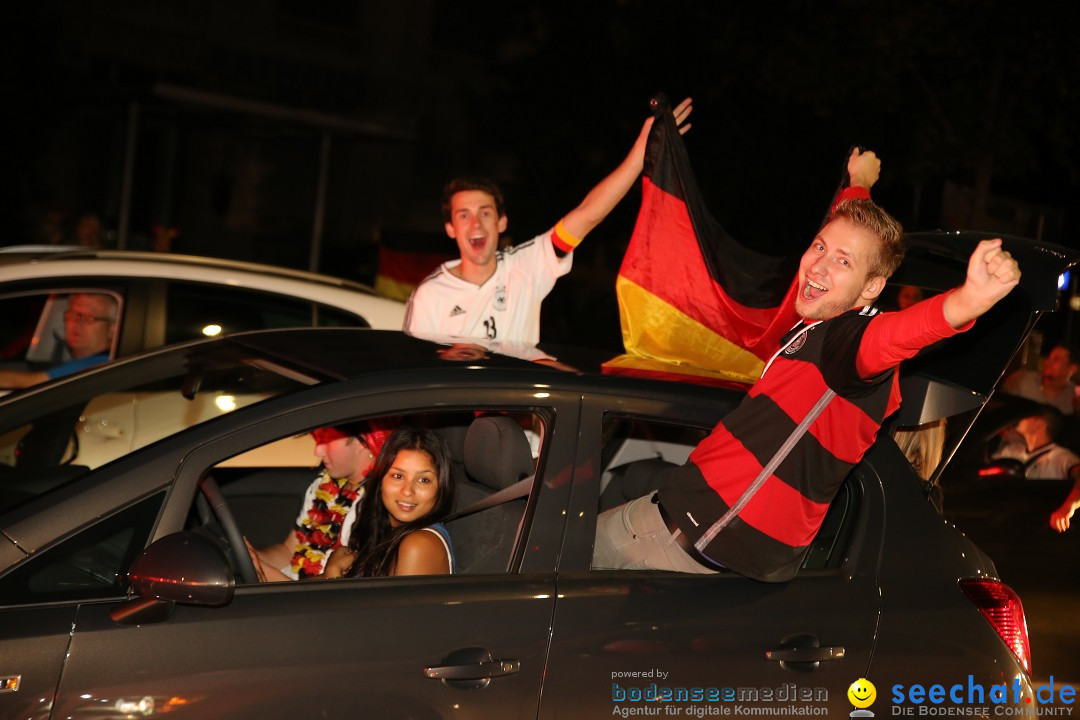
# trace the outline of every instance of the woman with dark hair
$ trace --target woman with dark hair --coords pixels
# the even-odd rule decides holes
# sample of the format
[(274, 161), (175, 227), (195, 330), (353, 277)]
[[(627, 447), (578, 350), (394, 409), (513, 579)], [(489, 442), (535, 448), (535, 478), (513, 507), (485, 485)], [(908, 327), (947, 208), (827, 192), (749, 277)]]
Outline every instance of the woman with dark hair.
[(388, 437), (369, 475), (369, 500), (363, 503), (352, 527), (348, 544), (335, 551), (328, 562), (325, 574), (326, 578), (445, 574), (454, 572), (453, 554), (448, 531), (438, 522), (449, 515), (453, 503), (454, 487), (450, 471), (451, 459), (447, 444), (437, 433), (427, 430), (399, 429)]

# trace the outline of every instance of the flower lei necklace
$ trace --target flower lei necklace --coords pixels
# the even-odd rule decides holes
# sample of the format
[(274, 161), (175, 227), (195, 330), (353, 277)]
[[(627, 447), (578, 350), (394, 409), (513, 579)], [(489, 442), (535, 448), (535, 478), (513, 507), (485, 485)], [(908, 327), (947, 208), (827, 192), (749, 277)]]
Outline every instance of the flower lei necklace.
[(349, 510), (364, 493), (364, 482), (350, 482), (348, 478), (331, 478), (328, 471), (324, 469), (315, 493), (314, 501), (307, 511), (301, 523), (295, 526), (295, 535), (299, 541), (291, 563), (291, 568), (300, 578), (316, 576), (322, 573), (327, 555), (340, 545), (341, 526)]

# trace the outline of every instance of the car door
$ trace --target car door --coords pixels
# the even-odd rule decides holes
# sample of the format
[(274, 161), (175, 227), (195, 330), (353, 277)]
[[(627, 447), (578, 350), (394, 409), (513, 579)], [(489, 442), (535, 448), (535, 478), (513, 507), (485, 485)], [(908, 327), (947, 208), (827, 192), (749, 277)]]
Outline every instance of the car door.
[[(117, 603), (81, 604), (56, 700), (55, 717), (95, 717), (101, 707), (137, 708), (150, 717), (168, 711), (170, 718), (294, 718), (298, 717), (475, 718), (535, 717), (543, 679), (555, 592), (555, 564), (570, 491), (568, 482), (576, 434), (577, 396), (547, 393), (543, 411), (550, 420), (526, 530), (512, 573), (314, 581), (240, 586), (229, 603), (221, 607), (175, 606), (167, 618), (135, 625), (116, 622), (110, 615)], [(155, 534), (158, 538), (180, 528), (201, 478), (218, 463), (264, 442), (337, 422), (363, 408), (366, 414), (406, 415), (421, 409), (513, 408), (508, 391), (471, 387), (397, 391), (306, 407), (277, 403), (276, 417), (257, 423), (219, 424), (213, 438), (194, 435), (192, 450), (184, 460)], [(485, 678), (468, 671), (483, 663)]]
[[(0, 553), (0, 567), (12, 567), (0, 580), (0, 718), (48, 718), (53, 708), (55, 693), (66, 661), (70, 658), (70, 649), (82, 604), (95, 602), (109, 608), (124, 600), (125, 588), (121, 573), (145, 545), (164, 499), (163, 491), (140, 499), (127, 488), (98, 487), (79, 495), (74, 507), (43, 501), (65, 515), (64, 521), (55, 523), (62, 535), (68, 527), (77, 529), (55, 545), (30, 556), (23, 563), (24, 554), (10, 546)], [(33, 549), (33, 531), (25, 532), (13, 513), (6, 516), (15, 524), (6, 527), (13, 537), (25, 538), (29, 549)], [(104, 517), (95, 517), (95, 509), (106, 495), (113, 501), (123, 497), (119, 508)]]
[(540, 718), (566, 717), (570, 697), (578, 717), (611, 715), (629, 707), (645, 712), (667, 703), (673, 713), (738, 714), (737, 707), (803, 707), (803, 714), (845, 714), (851, 709), (845, 695), (847, 687), (867, 670), (879, 609), (876, 575), (880, 545), (881, 493), (862, 492), (857, 482), (844, 495), (846, 522), (826, 522), (844, 530), (832, 569), (806, 570), (790, 582), (770, 585), (727, 573), (701, 576), (657, 571), (589, 570), (600, 479), (590, 468), (602, 467), (600, 450), (605, 417), (624, 416), (710, 428), (723, 406), (658, 398), (627, 399), (593, 395), (584, 404), (578, 466), (584, 474), (575, 477), (569, 525), (561, 561), (549, 668)]

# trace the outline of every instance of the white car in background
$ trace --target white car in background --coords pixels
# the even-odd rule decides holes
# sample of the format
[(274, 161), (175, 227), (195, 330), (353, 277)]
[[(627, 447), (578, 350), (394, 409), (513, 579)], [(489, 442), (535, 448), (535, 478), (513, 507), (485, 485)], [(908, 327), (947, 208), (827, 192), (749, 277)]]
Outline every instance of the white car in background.
[(120, 357), (151, 348), (202, 337), (247, 330), (295, 327), (368, 327), (376, 329), (401, 329), (405, 304), (379, 296), (366, 285), (339, 278), (285, 268), (221, 259), (171, 254), (48, 247), (10, 247), (0, 252), (0, 369), (41, 370), (70, 359), (65, 342), (62, 316), (71, 293), (106, 293), (117, 299), (118, 315), (110, 358)]

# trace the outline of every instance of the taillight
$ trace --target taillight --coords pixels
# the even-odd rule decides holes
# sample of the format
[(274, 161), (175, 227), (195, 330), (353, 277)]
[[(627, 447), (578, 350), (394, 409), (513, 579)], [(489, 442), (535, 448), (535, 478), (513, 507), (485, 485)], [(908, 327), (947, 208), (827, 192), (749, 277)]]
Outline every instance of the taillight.
[(1025, 616), (1020, 598), (1010, 587), (999, 581), (984, 579), (960, 580), (959, 586), (990, 623), (1027, 673), (1031, 674), (1030, 651), (1029, 640)]

